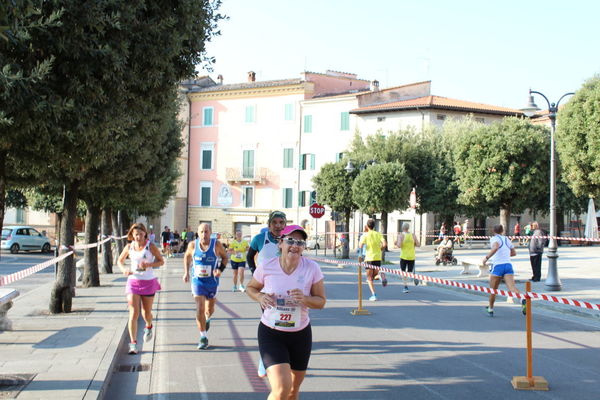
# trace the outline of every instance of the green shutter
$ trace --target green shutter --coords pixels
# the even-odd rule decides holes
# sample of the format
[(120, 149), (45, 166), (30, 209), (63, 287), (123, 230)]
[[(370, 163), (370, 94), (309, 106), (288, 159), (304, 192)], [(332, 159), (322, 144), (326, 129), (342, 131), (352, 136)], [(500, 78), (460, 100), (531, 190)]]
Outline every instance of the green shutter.
[(212, 126), (213, 124), (213, 109), (211, 108), (204, 108), (204, 118), (203, 116), (204, 121), (203, 125), (206, 126)]
[(293, 168), (293, 149), (289, 148), (285, 148), (284, 151), (283, 164), (283, 168)]
[(243, 169), (242, 174), (243, 178), (254, 178), (254, 150), (244, 150), (243, 153)]
[(210, 206), (210, 203), (211, 191), (209, 187), (202, 187), (201, 192), (201, 206)]
[(304, 133), (312, 133), (312, 115), (305, 115), (304, 118)]
[(255, 122), (255, 107), (253, 106), (246, 106), (245, 118), (245, 122), (247, 123), (251, 123)]
[(212, 150), (203, 150), (202, 153), (202, 169), (207, 170), (212, 169)]
[(315, 170), (315, 154), (310, 154), (310, 168), (311, 170)]
[(349, 118), (349, 112), (342, 112), (341, 115), (341, 120), (340, 129), (343, 131), (347, 131), (350, 129)]
[(284, 117), (286, 121), (290, 121), (293, 120), (293, 104), (285, 104), (285, 117)]

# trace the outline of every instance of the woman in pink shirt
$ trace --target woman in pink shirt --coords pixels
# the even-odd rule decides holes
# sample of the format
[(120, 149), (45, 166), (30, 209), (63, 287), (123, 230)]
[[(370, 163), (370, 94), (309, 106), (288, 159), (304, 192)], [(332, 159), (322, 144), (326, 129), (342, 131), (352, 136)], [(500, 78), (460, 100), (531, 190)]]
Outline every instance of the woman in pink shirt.
[(267, 371), (267, 375), (271, 386), (271, 393), (268, 399), (297, 399), (299, 395), (299, 388), (306, 374), (312, 346), (312, 336), (308, 308), (322, 309), (326, 302), (323, 275), (317, 263), (302, 256), (306, 243), (307, 235), (303, 228), (297, 225), (288, 225), (281, 233), (279, 244), (280, 255), (257, 267), (251, 281), (247, 286), (246, 291), (250, 298), (258, 302), (264, 310), (258, 328), (259, 350)]

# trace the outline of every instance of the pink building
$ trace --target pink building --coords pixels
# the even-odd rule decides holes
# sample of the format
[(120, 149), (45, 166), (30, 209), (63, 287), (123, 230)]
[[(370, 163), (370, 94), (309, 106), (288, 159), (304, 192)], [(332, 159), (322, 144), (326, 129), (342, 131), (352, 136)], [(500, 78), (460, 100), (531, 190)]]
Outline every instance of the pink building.
[(265, 224), (269, 212), (277, 208), (287, 213), (289, 220), (298, 223), (299, 191), (300, 171), (306, 168), (313, 160), (301, 156), (301, 134), (312, 132), (312, 115), (303, 114), (301, 102), (315, 97), (369, 90), (370, 81), (357, 79), (356, 75), (332, 71), (324, 73), (303, 72), (301, 78), (256, 82), (254, 72), (248, 72), (248, 81), (243, 83), (192, 88), (186, 93), (191, 104), (188, 177), (188, 225), (193, 229), (201, 222), (211, 222), (214, 231), (231, 233), (240, 228), (246, 234), (250, 234)]

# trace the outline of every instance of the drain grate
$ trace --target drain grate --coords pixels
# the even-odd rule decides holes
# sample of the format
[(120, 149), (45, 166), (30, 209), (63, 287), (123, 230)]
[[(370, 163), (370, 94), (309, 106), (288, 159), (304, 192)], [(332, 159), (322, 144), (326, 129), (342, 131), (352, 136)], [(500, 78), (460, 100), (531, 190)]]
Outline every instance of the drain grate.
[(120, 372), (139, 372), (146, 371), (150, 370), (150, 364), (123, 364), (117, 366), (117, 371)]
[(36, 375), (37, 374), (2, 374), (0, 377), (0, 399), (12, 399), (16, 398), (21, 391), (29, 384)]

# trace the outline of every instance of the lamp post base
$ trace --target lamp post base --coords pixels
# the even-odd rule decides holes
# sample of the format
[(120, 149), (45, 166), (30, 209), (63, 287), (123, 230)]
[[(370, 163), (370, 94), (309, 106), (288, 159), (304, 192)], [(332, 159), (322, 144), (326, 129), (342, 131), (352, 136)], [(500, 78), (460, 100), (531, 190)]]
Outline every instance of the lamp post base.
[(558, 254), (557, 253), (556, 248), (549, 248), (548, 255), (547, 254), (548, 262), (548, 270), (547, 277), (545, 281), (545, 286), (548, 291), (559, 291), (563, 288), (560, 280), (558, 276), (557, 263)]

